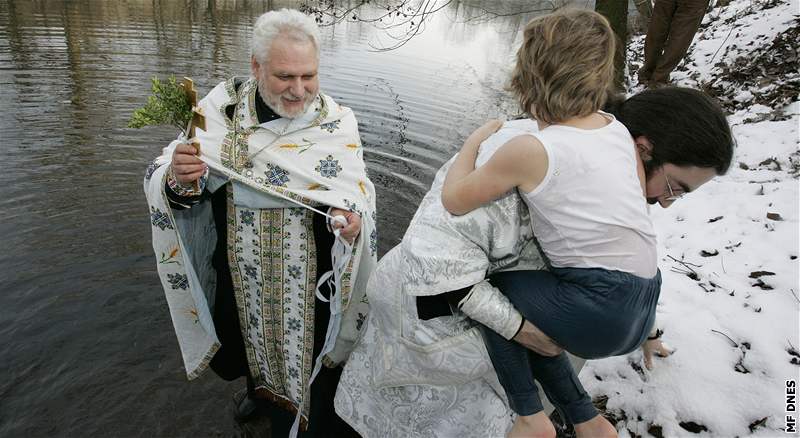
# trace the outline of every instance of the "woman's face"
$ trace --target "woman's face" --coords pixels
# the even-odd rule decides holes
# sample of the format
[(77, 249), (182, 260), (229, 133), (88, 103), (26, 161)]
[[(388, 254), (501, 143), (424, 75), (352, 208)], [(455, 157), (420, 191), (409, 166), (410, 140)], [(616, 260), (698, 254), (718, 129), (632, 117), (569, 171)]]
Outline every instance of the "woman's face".
[(652, 170), (647, 176), (646, 187), (646, 196), (649, 204), (653, 204), (658, 203), (663, 208), (667, 208), (674, 202), (679, 199), (684, 195), (695, 190), (713, 178), (716, 174), (715, 169), (702, 167), (690, 166), (677, 166), (670, 163), (666, 163), (661, 166)]

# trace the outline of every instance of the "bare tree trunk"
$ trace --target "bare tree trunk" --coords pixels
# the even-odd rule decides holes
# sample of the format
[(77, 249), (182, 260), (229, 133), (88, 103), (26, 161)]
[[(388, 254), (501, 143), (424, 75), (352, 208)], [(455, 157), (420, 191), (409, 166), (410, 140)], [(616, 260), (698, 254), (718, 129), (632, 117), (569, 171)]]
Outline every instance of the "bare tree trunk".
[(615, 55), (615, 86), (620, 91), (625, 91), (625, 70), (626, 60), (625, 55), (627, 46), (628, 34), (628, 29), (627, 25), (628, 17), (628, 0), (596, 0), (595, 6), (595, 10), (606, 17), (609, 21), (613, 30), (618, 37), (617, 52)]

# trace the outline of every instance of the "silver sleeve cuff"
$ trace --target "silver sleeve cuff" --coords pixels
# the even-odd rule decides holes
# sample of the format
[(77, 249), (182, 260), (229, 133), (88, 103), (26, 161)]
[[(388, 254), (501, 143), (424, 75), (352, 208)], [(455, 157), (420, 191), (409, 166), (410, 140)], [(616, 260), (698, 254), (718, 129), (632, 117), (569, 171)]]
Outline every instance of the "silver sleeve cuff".
[(459, 303), (460, 310), (475, 321), (479, 322), (510, 341), (516, 334), (523, 321), (522, 316), (504, 295), (485, 280), (474, 286), (467, 295)]

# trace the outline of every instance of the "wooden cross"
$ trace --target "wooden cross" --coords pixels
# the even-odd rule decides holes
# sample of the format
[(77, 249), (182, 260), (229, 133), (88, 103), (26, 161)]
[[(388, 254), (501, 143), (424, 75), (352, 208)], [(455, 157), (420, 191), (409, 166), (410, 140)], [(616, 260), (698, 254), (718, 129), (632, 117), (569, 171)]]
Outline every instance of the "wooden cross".
[(186, 135), (197, 149), (199, 156), (200, 152), (200, 144), (194, 139), (195, 135), (195, 128), (206, 129), (205, 118), (202, 109), (197, 106), (197, 91), (193, 86), (192, 78), (184, 77), (181, 85), (184, 89), (192, 109), (192, 116), (187, 127)]
[[(186, 133), (190, 143), (195, 147), (198, 157), (201, 153), (200, 143), (195, 138), (196, 135), (195, 128), (206, 129), (205, 117), (202, 108), (198, 107), (197, 90), (194, 88), (192, 79), (188, 77), (184, 77), (181, 83), (181, 85), (184, 89), (192, 109), (192, 116), (188, 123)], [(199, 181), (194, 182), (195, 189), (199, 191)]]

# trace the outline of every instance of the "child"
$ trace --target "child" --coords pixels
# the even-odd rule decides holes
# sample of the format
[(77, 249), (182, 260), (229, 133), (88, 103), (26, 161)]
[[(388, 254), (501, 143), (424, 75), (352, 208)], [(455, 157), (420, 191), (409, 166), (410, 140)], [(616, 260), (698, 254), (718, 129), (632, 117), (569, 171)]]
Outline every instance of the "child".
[[(532, 20), (526, 27), (510, 87), (539, 129), (507, 140), (481, 167), (474, 168), (481, 135), (473, 135), (468, 139), (448, 173), (442, 192), (442, 204), (454, 215), (464, 214), (516, 188), (530, 210), (534, 234), (551, 264), (552, 271), (510, 272), (499, 281), (524, 281), (527, 287), (525, 297), (508, 297), (525, 318), (570, 352), (585, 358), (599, 358), (631, 352), (644, 341), (652, 325), (661, 283), (656, 260), (656, 241), (644, 194), (644, 169), (629, 131), (611, 115), (601, 112), (613, 75), (614, 35), (604, 17), (589, 10), (562, 10)], [(533, 379), (538, 379), (551, 399), (559, 400), (568, 420), (575, 424), (578, 435), (616, 435), (616, 431), (594, 408), (563, 355), (550, 358), (538, 355), (488, 329), (484, 340), (499, 378), (518, 417), (511, 431), (510, 436), (555, 436), (555, 430), (543, 410)], [(493, 128), (489, 123), (478, 131)]]

